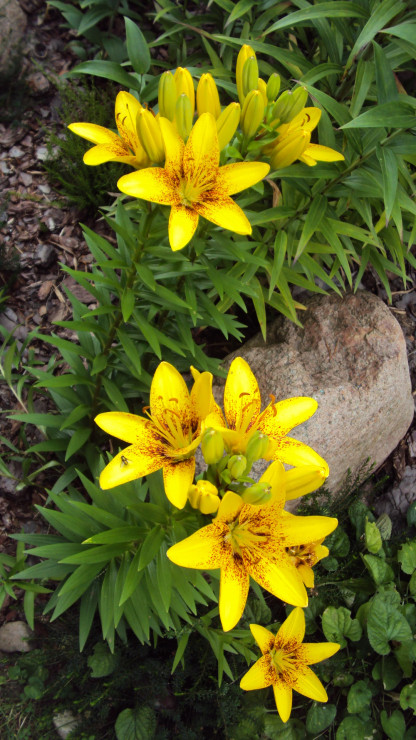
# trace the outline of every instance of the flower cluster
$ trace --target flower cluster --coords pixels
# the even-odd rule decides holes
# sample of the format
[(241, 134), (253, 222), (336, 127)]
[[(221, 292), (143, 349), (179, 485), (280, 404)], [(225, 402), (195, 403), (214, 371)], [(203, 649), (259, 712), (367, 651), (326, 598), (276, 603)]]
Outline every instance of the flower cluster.
[[(87, 165), (98, 165), (112, 160), (130, 164), (136, 171), (119, 178), (118, 187), (122, 193), (162, 205), (171, 207), (169, 222), (169, 239), (172, 250), (182, 249), (193, 238), (200, 216), (221, 227), (243, 235), (251, 235), (252, 228), (245, 214), (230, 196), (256, 184), (268, 174), (270, 167), (280, 169), (288, 166), (298, 159), (312, 167), (319, 160), (329, 162), (343, 160), (343, 155), (332, 149), (311, 142), (311, 135), (319, 121), (321, 112), (317, 107), (306, 108), (307, 91), (302, 87), (280, 93), (280, 76), (273, 72), (267, 83), (259, 76), (256, 56), (251, 46), (243, 45), (238, 55), (236, 69), (236, 83), (239, 101), (231, 102), (222, 111), (217, 85), (209, 72), (200, 75), (195, 94), (194, 81), (187, 68), (178, 67), (174, 73), (166, 71), (159, 78), (158, 113), (144, 107), (131, 93), (119, 92), (115, 105), (115, 117), (118, 134), (101, 126), (83, 122), (69, 124), (70, 130), (95, 144), (83, 157)], [(219, 166), (222, 159), (239, 157), (244, 160)], [(227, 144), (233, 144), (227, 155)], [(195, 108), (198, 118), (194, 124)]]
[[(225, 385), (223, 409), (216, 403), (212, 391), (212, 374), (191, 368), (194, 382), (190, 393), (179, 371), (164, 361), (155, 372), (150, 391), (150, 404), (143, 417), (121, 412), (101, 413), (95, 421), (103, 430), (131, 444), (115, 456), (100, 475), (101, 488), (110, 488), (162, 469), (166, 496), (179, 510), (187, 505), (214, 519), (188, 537), (172, 545), (167, 552), (169, 559), (179, 566), (205, 570), (220, 569), (219, 615), (224, 632), (233, 629), (243, 615), (249, 590), (250, 577), (277, 598), (296, 607), (275, 637), (258, 624), (250, 626), (264, 655), (241, 681), (242, 688), (251, 689), (273, 685), (278, 710), (284, 722), (290, 715), (292, 688), (319, 701), (326, 701), (326, 692), (308, 666), (333, 654), (340, 647), (335, 644), (303, 645), (304, 619), (302, 608), (308, 605), (307, 589), (314, 585), (313, 566), (329, 552), (322, 542), (337, 526), (337, 519), (323, 516), (296, 516), (284, 510), (286, 501), (313, 491), (323, 483), (329, 472), (326, 462), (310, 447), (288, 436), (291, 429), (311, 417), (318, 405), (313, 398), (297, 397), (276, 402), (274, 395), (263, 411), (258, 382), (244, 359), (236, 358), (231, 364)], [(194, 483), (195, 453), (200, 444), (207, 468)], [(257, 482), (250, 475), (252, 464), (261, 458), (271, 463)], [(284, 463), (293, 467), (286, 471)]]

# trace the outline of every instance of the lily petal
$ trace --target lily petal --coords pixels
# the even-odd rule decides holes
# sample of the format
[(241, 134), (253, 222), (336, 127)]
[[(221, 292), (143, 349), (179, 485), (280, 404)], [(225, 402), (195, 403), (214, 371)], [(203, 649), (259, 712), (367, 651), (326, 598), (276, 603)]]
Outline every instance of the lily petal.
[(271, 650), (274, 646), (275, 641), (275, 637), (272, 632), (271, 632), (264, 627), (260, 625), (254, 624), (250, 624), (250, 629), (259, 647), (263, 654), (265, 654)]
[(135, 156), (130, 153), (127, 147), (123, 147), (121, 140), (117, 137), (118, 141), (113, 143), (94, 146), (85, 153), (83, 157), (84, 164), (91, 166), (96, 166), (111, 161), (121, 162), (137, 168), (138, 164)]
[(261, 400), (260, 393), (257, 381), (248, 364), (243, 358), (237, 357), (231, 364), (227, 377), (224, 390), (224, 410), (227, 421), (232, 430), (245, 431), (250, 427), (259, 414), (261, 406)]
[(289, 547), (316, 541), (322, 539), (335, 530), (338, 524), (338, 520), (334, 518), (322, 516), (292, 516), (292, 517), (283, 517), (280, 523), (282, 535), (285, 539)]
[(274, 673), (270, 667), (270, 657), (262, 656), (249, 670), (243, 677), (240, 682), (240, 688), (244, 690), (256, 690), (269, 687), (273, 683)]
[[(290, 131), (297, 128), (300, 128), (310, 132), (315, 129), (319, 122), (322, 114), (321, 110), (315, 107), (306, 107), (298, 114), (292, 119), (288, 125)], [(280, 126), (278, 130), (280, 133)]]
[(217, 184), (223, 188), (226, 194), (232, 195), (252, 186), (264, 178), (268, 174), (270, 167), (268, 164), (259, 162), (239, 162), (223, 166), (219, 170), (217, 178)]
[(340, 648), (339, 644), (331, 642), (324, 643), (302, 643), (302, 658), (304, 658), (308, 664), (314, 664), (333, 656)]
[(156, 471), (162, 467), (164, 463), (164, 457), (160, 455), (150, 454), (147, 456), (143, 456), (142, 451), (137, 449), (135, 444), (123, 450), (114, 457), (108, 464), (101, 473), (99, 481), (102, 489), (105, 490), (131, 481)]
[(184, 205), (172, 205), (169, 220), (169, 242), (173, 251), (179, 250), (186, 246), (192, 238), (197, 228), (199, 217), (195, 210)]
[(166, 169), (157, 167), (141, 169), (141, 171), (130, 173), (121, 177), (117, 182), (117, 186), (121, 192), (134, 197), (143, 199), (163, 205), (175, 205), (179, 202), (179, 198), (170, 177), (168, 175)]
[(284, 504), (287, 499), (285, 492), (286, 478), (287, 474), (281, 462), (279, 461), (274, 461), (266, 470), (261, 477), (259, 482), (265, 482), (270, 484), (272, 489), (272, 499), (271, 503), (275, 506), (283, 508)]
[(234, 521), (243, 507), (243, 502), (240, 496), (232, 491), (228, 491), (224, 496), (221, 502), (217, 515), (217, 519), (229, 522)]
[(215, 189), (205, 193), (205, 200), (200, 203), (194, 203), (193, 206), (197, 213), (218, 226), (242, 235), (250, 235), (252, 232), (251, 224), (240, 207), (229, 197)]
[(305, 696), (316, 701), (327, 702), (328, 698), (327, 694), (321, 682), (311, 669), (306, 666), (302, 675), (297, 674), (296, 681), (293, 686), (293, 689)]
[(224, 631), (229, 631), (237, 624), (243, 614), (248, 594), (249, 586), (249, 577), (244, 566), (242, 559), (230, 553), (230, 556), (221, 568), (219, 603), (219, 610), (221, 623)]
[(257, 426), (262, 432), (272, 439), (277, 439), (285, 436), (291, 430), (311, 417), (315, 412), (318, 407), (318, 403), (313, 398), (305, 397), (294, 397), (275, 403), (271, 403), (260, 416)]
[(214, 569), (219, 568), (222, 562), (218, 540), (221, 535), (221, 528), (212, 524), (202, 528), (185, 539), (175, 544), (167, 550), (167, 555), (171, 561), (180, 566), (201, 569)]
[[(98, 144), (105, 144), (119, 142), (122, 147), (123, 143), (118, 135), (107, 128), (99, 125), (83, 122), (76, 122), (68, 125), (68, 128), (74, 133), (91, 142)], [(127, 153), (127, 149), (125, 146), (124, 149)]]
[(342, 161), (345, 159), (343, 155), (335, 150), (331, 148), (324, 146), (316, 144), (309, 144), (304, 150), (299, 158), (302, 160), (303, 157), (309, 157), (314, 160), (319, 161), (333, 162), (336, 161)]
[(297, 566), (297, 570), (304, 583), (307, 588), (314, 588), (314, 572), (311, 567), (306, 565), (302, 564)]
[[(150, 409), (152, 418), (158, 426), (171, 429), (180, 428), (187, 434), (190, 422), (191, 414), (191, 406), (189, 392), (186, 383), (182, 376), (174, 366), (167, 362), (161, 362), (158, 366), (154, 374), (150, 391)], [(181, 447), (184, 445), (177, 445)]]
[(189, 488), (193, 481), (195, 470), (195, 458), (193, 457), (177, 462), (165, 462), (163, 466), (163, 476), (165, 492), (167, 497), (171, 503), (179, 509), (183, 508), (187, 502), (188, 492)]
[(325, 460), (309, 446), (293, 438), (287, 437), (276, 442), (272, 459), (278, 459), (287, 464), (295, 466), (310, 465), (318, 467), (327, 468), (327, 464)]
[(255, 562), (246, 563), (247, 570), (253, 578), (256, 581), (264, 588), (281, 600), (296, 606), (306, 607), (308, 603), (308, 597), (303, 583), (294, 566), (290, 567), (273, 562), (264, 556)]
[(132, 94), (122, 91), (117, 94), (115, 105), (115, 116), (116, 124), (122, 138), (134, 153), (138, 152), (145, 153), (137, 135), (136, 119), (138, 114), (143, 108), (140, 103)]
[[(95, 417), (94, 421), (103, 431), (124, 441), (130, 443), (135, 443), (139, 441), (143, 434), (147, 436), (149, 424), (148, 420), (142, 417), (132, 414), (124, 412), (107, 412), (99, 414)], [(152, 442), (154, 441), (152, 433)]]
[(211, 373), (205, 371), (194, 378), (194, 384), (191, 390), (190, 398), (191, 406), (191, 417), (194, 424), (196, 424), (207, 417), (210, 412), (210, 409), (214, 401), (212, 394), (212, 383), (213, 377)]
[(214, 116), (210, 113), (204, 113), (197, 120), (191, 131), (184, 151), (183, 160), (183, 172), (187, 181), (200, 185), (202, 177), (204, 183), (210, 182), (214, 183), (218, 173), (219, 157), (219, 149), (216, 125)]
[(163, 117), (159, 117), (159, 121), (165, 148), (165, 153), (166, 157), (165, 168), (168, 172), (171, 177), (172, 173), (176, 173), (181, 170), (184, 151), (184, 142), (178, 134), (172, 122)]
[(288, 686), (281, 682), (278, 683), (273, 685), (274, 696), (276, 704), (277, 709), (282, 722), (287, 722), (290, 716), (292, 707), (292, 689)]
[(276, 644), (280, 645), (284, 643), (290, 643), (295, 640), (298, 644), (302, 642), (305, 634), (305, 618), (303, 610), (296, 606), (291, 612), (287, 618), (280, 627), (276, 636)]

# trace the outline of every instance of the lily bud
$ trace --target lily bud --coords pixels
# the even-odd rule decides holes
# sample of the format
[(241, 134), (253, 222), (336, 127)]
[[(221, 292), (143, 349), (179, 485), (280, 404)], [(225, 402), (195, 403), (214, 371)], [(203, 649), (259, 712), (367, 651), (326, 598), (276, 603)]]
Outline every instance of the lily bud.
[(247, 462), (246, 458), (242, 455), (233, 455), (228, 462), (227, 467), (231, 475), (234, 480), (238, 480), (244, 473), (247, 466)]
[(256, 505), (266, 505), (270, 503), (272, 498), (272, 492), (271, 485), (265, 482), (259, 482), (247, 488), (246, 488), (241, 497), (245, 504)]
[(262, 78), (258, 78), (258, 87), (257, 89), (261, 92), (263, 99), (263, 100), (265, 107), (268, 105), (267, 90), (267, 86), (265, 82)]
[(210, 428), (208, 428), (203, 434), (201, 441), (201, 449), (205, 462), (209, 465), (215, 465), (222, 459), (224, 452), (224, 442), (221, 433), (217, 430)]
[(185, 142), (188, 137), (192, 128), (192, 123), (193, 113), (191, 103), (187, 95), (182, 93), (178, 98), (176, 104), (174, 122), (179, 135)]
[(256, 90), (258, 87), (258, 82), (259, 78), (258, 71), (258, 64), (255, 55), (251, 56), (245, 61), (242, 73), (242, 79), (243, 93), (244, 97), (252, 90)]
[(310, 132), (299, 130), (290, 134), (278, 138), (271, 154), (271, 165), (272, 169), (280, 169), (288, 166), (301, 156), (310, 141)]
[(243, 84), (243, 71), (244, 65), (246, 61), (249, 57), (255, 56), (255, 53), (251, 46), (244, 44), (241, 48), (237, 58), (236, 69), (236, 80), (237, 90), (239, 98), (240, 103), (242, 106), (244, 101)]
[(174, 77), (176, 85), (176, 92), (178, 97), (184, 94), (188, 97), (191, 105), (191, 121), (193, 120), (195, 108), (195, 94), (193, 81), (192, 77), (190, 73), (186, 68), (178, 67), (175, 72)]
[(150, 160), (154, 163), (158, 163), (163, 161), (165, 157), (165, 152), (163, 140), (158, 119), (148, 110), (143, 109), (138, 113), (136, 121), (139, 137), (143, 147)]
[(218, 118), (216, 122), (219, 147), (220, 151), (228, 144), (234, 135), (240, 121), (241, 107), (239, 103), (233, 102), (226, 107)]
[(318, 467), (314, 466), (306, 465), (291, 469), (285, 473), (285, 493), (286, 501), (294, 499), (312, 492), (319, 488), (323, 484), (329, 473), (329, 467)]
[(278, 94), (280, 89), (280, 77), (277, 73), (273, 73), (269, 78), (267, 83), (266, 92), (268, 101), (272, 101), (276, 100)]
[(205, 112), (211, 113), (217, 120), (221, 113), (221, 109), (218, 91), (215, 81), (210, 73), (205, 74), (202, 74), (197, 87), (197, 91), (196, 95), (197, 99), (197, 108), (198, 116)]
[(188, 498), (193, 508), (198, 509), (204, 514), (210, 514), (214, 513), (218, 510), (220, 503), (220, 499), (218, 495), (218, 489), (207, 480), (199, 480), (195, 485), (191, 485), (188, 492)]
[(158, 96), (159, 112), (161, 116), (166, 118), (172, 122), (174, 119), (176, 102), (177, 96), (175, 79), (171, 71), (166, 71), (161, 76), (159, 81)]
[(267, 435), (257, 430), (249, 440), (247, 444), (246, 451), (246, 456), (249, 460), (252, 463), (264, 457), (266, 452), (269, 445), (269, 440)]
[(259, 90), (252, 90), (245, 98), (241, 116), (241, 128), (244, 135), (248, 138), (252, 138), (256, 133), (264, 117), (265, 106), (263, 100), (263, 96)]
[(305, 104), (308, 96), (308, 92), (305, 88), (299, 87), (294, 92), (286, 91), (281, 94), (275, 104), (272, 115), (274, 119), (279, 119), (280, 123), (288, 123), (301, 111)]

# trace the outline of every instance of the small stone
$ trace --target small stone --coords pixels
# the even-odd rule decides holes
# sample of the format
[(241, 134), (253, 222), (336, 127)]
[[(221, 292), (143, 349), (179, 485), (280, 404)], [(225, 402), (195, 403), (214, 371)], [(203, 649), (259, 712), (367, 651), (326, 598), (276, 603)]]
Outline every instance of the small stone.
[(9, 167), (5, 161), (0, 161), (0, 170), (4, 176), (12, 173), (13, 170)]
[(50, 86), (49, 82), (45, 76), (40, 72), (36, 72), (28, 75), (27, 81), (33, 93), (37, 95), (41, 95), (47, 92)]
[(45, 300), (48, 296), (53, 288), (54, 284), (54, 282), (50, 280), (47, 280), (43, 282), (38, 291), (38, 297), (41, 301)]
[(38, 312), (39, 316), (43, 317), (47, 313), (47, 309), (45, 305), (41, 305), (43, 306), (40, 306)]
[(48, 159), (49, 155), (48, 150), (46, 146), (40, 146), (36, 148), (36, 158), (42, 161), (44, 161)]
[(24, 152), (21, 148), (17, 146), (13, 146), (9, 151), (9, 156), (12, 158), (19, 158), (23, 156)]
[(20, 176), (20, 180), (25, 187), (28, 187), (32, 184), (33, 180), (33, 176), (29, 174), (21, 171)]
[(39, 190), (44, 194), (49, 194), (51, 191), (51, 189), (49, 185), (47, 184), (40, 184), (38, 187)]
[(5, 623), (0, 629), (0, 650), (7, 653), (18, 652), (29, 652), (32, 648), (28, 640), (32, 637), (32, 632), (27, 624), (22, 621), (14, 621), (16, 622)]
[(19, 52), (27, 22), (25, 13), (22, 10), (17, 0), (0, 0), (0, 15), (1, 19), (0, 30), (0, 69), (5, 75), (9, 72), (11, 63)]
[(51, 244), (45, 243), (39, 246), (36, 250), (35, 256), (37, 261), (44, 267), (50, 266), (56, 259), (57, 254), (55, 249)]
[(75, 730), (79, 723), (79, 719), (74, 716), (69, 710), (65, 710), (54, 715), (53, 719), (53, 723), (55, 727), (60, 738), (64, 740)]

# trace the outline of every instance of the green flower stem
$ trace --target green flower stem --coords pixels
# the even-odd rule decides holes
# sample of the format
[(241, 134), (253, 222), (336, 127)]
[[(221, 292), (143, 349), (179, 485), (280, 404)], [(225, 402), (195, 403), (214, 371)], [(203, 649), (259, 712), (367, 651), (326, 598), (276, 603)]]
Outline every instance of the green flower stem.
[[(147, 240), (154, 214), (149, 202), (149, 211), (145, 216), (141, 225), (137, 245), (132, 257), (131, 265), (126, 272), (126, 282), (123, 290), (128, 290), (132, 288), (134, 284), (137, 272), (135, 263), (139, 262)], [(119, 305), (113, 315), (113, 322), (108, 333), (107, 339), (101, 353), (106, 357), (109, 355), (116, 333), (122, 322), (123, 318), (121, 307), (121, 302), (119, 297)], [(105, 367), (94, 376), (96, 380), (91, 405), (90, 421), (92, 422), (97, 412), (98, 401), (102, 383), (103, 375)]]

